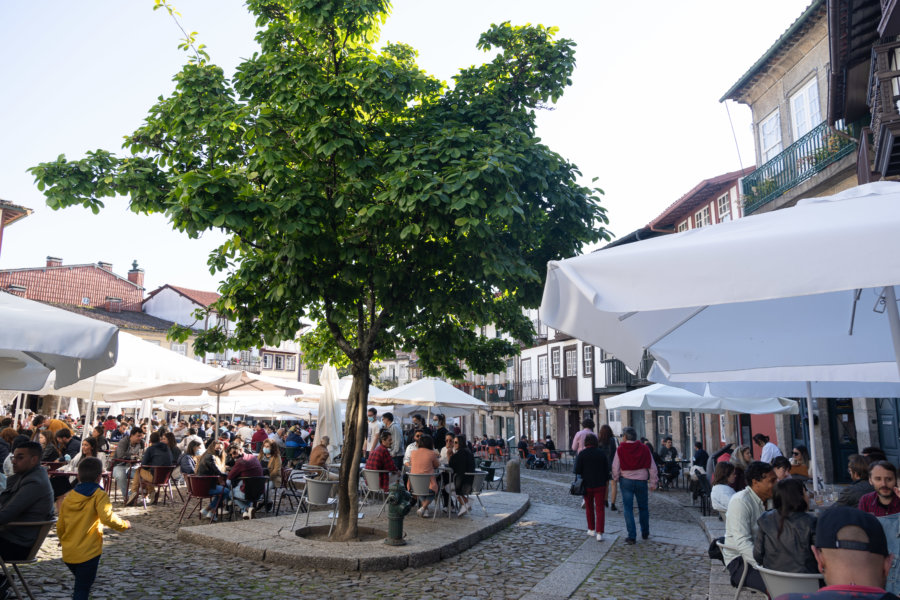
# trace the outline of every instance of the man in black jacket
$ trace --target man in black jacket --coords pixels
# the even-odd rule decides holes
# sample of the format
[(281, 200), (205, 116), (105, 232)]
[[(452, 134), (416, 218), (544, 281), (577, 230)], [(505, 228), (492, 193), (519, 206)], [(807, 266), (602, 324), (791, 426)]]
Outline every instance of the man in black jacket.
[[(154, 432), (150, 434), (150, 444), (145, 451), (141, 460), (142, 467), (139, 469), (132, 481), (132, 491), (135, 492), (124, 505), (129, 506), (135, 504), (139, 495), (137, 492), (143, 480), (143, 486), (147, 491), (147, 495), (153, 495), (155, 491), (155, 487), (152, 483), (154, 476), (154, 470), (143, 468), (154, 466), (170, 466), (174, 465), (174, 460), (170, 449), (166, 442), (162, 441), (158, 432)], [(155, 498), (153, 502), (155, 504), (157, 500)]]
[[(10, 522), (34, 522), (50, 520), (53, 515), (53, 493), (47, 472), (40, 464), (42, 449), (39, 443), (27, 441), (19, 444), (13, 450), (12, 464), (14, 473), (8, 480), (6, 489), (0, 496), (0, 556), (5, 560), (15, 560), (24, 559), (29, 553), (37, 538), (37, 528), (3, 527)], [(9, 584), (0, 573), (0, 599), (5, 596)]]

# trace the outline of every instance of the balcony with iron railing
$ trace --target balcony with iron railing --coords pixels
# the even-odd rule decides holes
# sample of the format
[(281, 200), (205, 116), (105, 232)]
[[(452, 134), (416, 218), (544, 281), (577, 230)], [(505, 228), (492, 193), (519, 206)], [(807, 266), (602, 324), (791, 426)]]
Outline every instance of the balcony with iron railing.
[(789, 190), (811, 178), (839, 160), (855, 151), (860, 128), (857, 124), (836, 129), (822, 122), (779, 154), (742, 179), (742, 191), (744, 199), (744, 214), (748, 215), (784, 194)]
[(510, 384), (501, 383), (503, 384), (488, 384), (475, 386), (471, 393), (476, 398), (485, 402), (492, 403), (511, 403), (514, 398), (514, 386)]
[(513, 385), (514, 395), (513, 402), (530, 403), (545, 401), (549, 399), (549, 381), (545, 379), (533, 380), (515, 382)]
[(628, 371), (624, 363), (617, 359), (612, 359), (603, 361), (605, 380), (605, 385), (598, 387), (597, 390), (601, 392), (611, 392), (624, 391), (629, 388), (645, 385), (651, 383), (647, 378), (654, 361), (653, 357), (647, 352), (645, 352), (639, 365), (637, 371), (633, 374)]
[(900, 60), (900, 40), (873, 46), (872, 51), (867, 100), (871, 115), (871, 127), (874, 149), (874, 169), (882, 178), (900, 174), (900, 145), (896, 141), (900, 136)]

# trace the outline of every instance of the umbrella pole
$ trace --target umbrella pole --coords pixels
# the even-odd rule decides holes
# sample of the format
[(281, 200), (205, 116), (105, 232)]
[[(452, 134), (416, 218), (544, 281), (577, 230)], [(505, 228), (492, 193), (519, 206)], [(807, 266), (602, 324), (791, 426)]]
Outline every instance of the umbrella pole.
[[(86, 411), (86, 415), (85, 432), (89, 431), (89, 426), (92, 426), (94, 421), (92, 412), (95, 410), (94, 401), (94, 397), (96, 382), (96, 375), (93, 375), (92, 381), (89, 401), (88, 406)], [(87, 436), (87, 433), (83, 434)]]
[(809, 433), (810, 469), (811, 476), (813, 483), (813, 491), (819, 491), (819, 483), (817, 475), (817, 460), (816, 445), (814, 435), (814, 419), (811, 388), (811, 384), (808, 380), (806, 383), (806, 392)]
[(55, 416), (56, 419), (59, 419), (60, 413), (61, 400), (61, 396), (58, 396), (58, 398)]
[(900, 372), (900, 311), (898, 311), (897, 301), (894, 286), (891, 285), (884, 288), (884, 293), (886, 304), (886, 309), (890, 326), (892, 341), (895, 354), (895, 359), (898, 366), (898, 372)]
[(216, 421), (213, 428), (214, 432), (214, 440), (219, 438), (219, 434), (220, 412), (220, 393), (221, 392), (217, 391), (217, 398), (216, 417)]

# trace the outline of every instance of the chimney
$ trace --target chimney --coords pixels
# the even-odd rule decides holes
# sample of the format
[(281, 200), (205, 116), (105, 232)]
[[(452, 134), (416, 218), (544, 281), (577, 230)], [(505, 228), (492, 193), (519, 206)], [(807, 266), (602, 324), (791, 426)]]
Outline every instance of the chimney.
[(132, 269), (128, 272), (127, 277), (129, 281), (135, 284), (143, 289), (144, 279), (144, 270), (138, 267), (138, 263), (135, 259), (132, 265)]
[(46, 259), (46, 267), (57, 267), (62, 266), (62, 259), (57, 257), (47, 256)]
[(112, 272), (112, 263), (100, 261), (97, 262), (98, 266), (102, 269)]
[(122, 308), (122, 299), (108, 296), (106, 299), (106, 308), (109, 312), (116, 313), (121, 312)]

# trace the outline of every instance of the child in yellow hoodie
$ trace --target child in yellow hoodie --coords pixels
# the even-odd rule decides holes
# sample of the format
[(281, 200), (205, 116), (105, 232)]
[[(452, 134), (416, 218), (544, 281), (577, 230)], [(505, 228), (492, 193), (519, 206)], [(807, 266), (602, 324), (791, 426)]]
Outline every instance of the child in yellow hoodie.
[(78, 483), (71, 492), (66, 495), (62, 503), (57, 523), (57, 533), (62, 549), (62, 559), (75, 576), (72, 600), (88, 600), (91, 587), (96, 576), (102, 551), (103, 537), (103, 524), (118, 531), (125, 531), (131, 527), (130, 522), (114, 515), (108, 495), (98, 485), (104, 467), (98, 458), (89, 457), (81, 461), (78, 467)]

